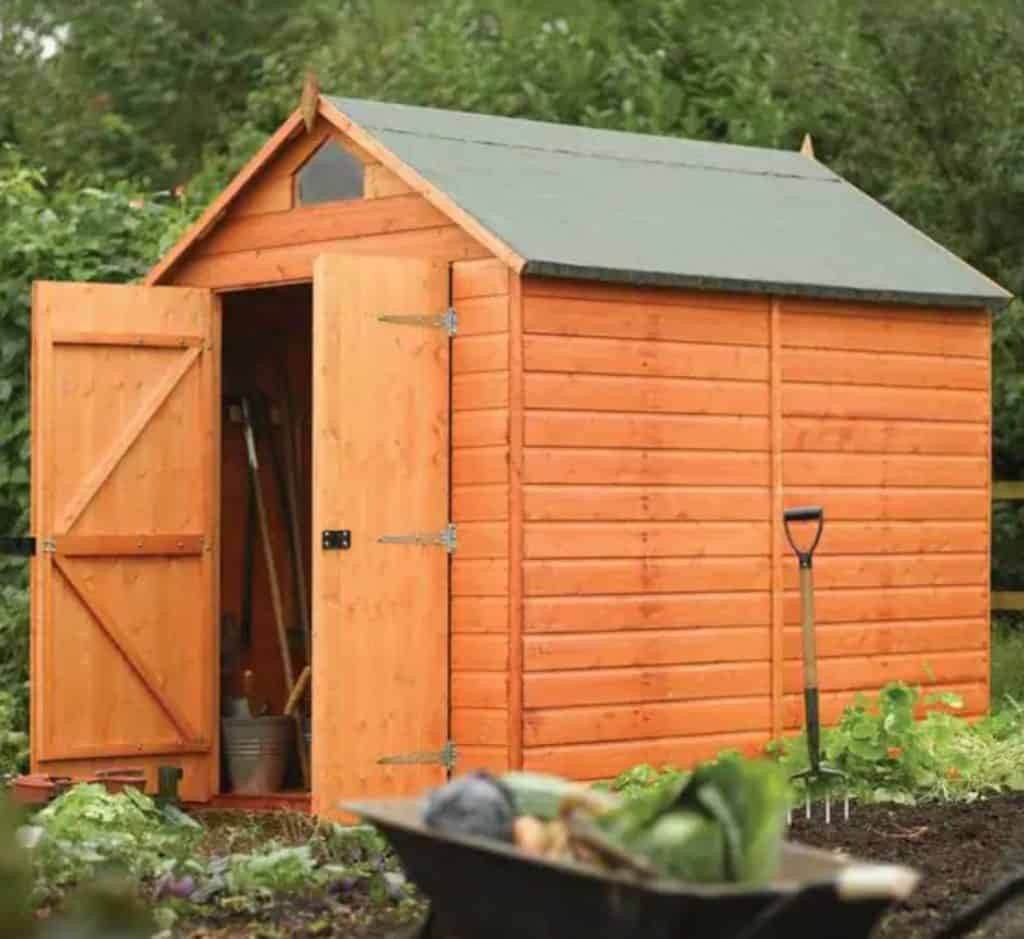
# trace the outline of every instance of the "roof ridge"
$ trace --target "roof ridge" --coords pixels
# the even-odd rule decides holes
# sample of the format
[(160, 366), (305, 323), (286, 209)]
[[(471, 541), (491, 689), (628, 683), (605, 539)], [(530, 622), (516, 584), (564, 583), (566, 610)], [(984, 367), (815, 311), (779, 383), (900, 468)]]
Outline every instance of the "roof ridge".
[[(842, 178), (829, 169), (831, 175), (827, 177), (770, 170), (750, 170), (696, 162), (646, 158), (560, 147), (544, 147), (515, 142), (508, 142), (428, 133), (366, 122), (361, 124), (364, 129), (436, 140), (522, 150), (607, 160), (616, 162), (688, 168), (740, 175), (805, 180), (810, 182), (835, 183), (842, 182)], [(714, 142), (692, 141), (688, 138), (678, 138), (653, 135), (656, 139), (696, 142), (714, 146)], [(788, 152), (769, 148), (753, 148), (749, 149), (778, 153)]]

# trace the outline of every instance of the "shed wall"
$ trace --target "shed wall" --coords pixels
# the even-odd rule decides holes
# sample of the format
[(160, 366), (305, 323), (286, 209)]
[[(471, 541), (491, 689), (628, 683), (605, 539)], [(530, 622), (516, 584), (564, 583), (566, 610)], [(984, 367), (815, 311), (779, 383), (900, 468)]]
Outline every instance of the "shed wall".
[(457, 526), (459, 545), (452, 561), (452, 734), (459, 748), (460, 765), (470, 769), (487, 768), (498, 773), (508, 768), (510, 607), (509, 600), (509, 354), (510, 294), (508, 269), (497, 260), (455, 262), (452, 269), (452, 294), (460, 326), (453, 348), (452, 430), (452, 517)]
[(685, 764), (726, 748), (757, 749), (770, 733), (771, 617), (770, 302), (764, 298), (610, 288), (567, 282), (526, 280), (523, 287), (525, 425), (523, 470), (524, 538), (524, 761), (527, 768), (589, 779), (605, 777), (638, 762)]
[(856, 690), (873, 691), (893, 679), (961, 692), (972, 715), (984, 711), (988, 698), (989, 324), (986, 314), (637, 289), (537, 279), (523, 282), (524, 437), (522, 499), (524, 508), (523, 737), (525, 766), (586, 779), (606, 777), (638, 762), (686, 764), (730, 747), (756, 751), (771, 735), (803, 724), (796, 564), (782, 540), (781, 506), (820, 502), (826, 508), (826, 528), (816, 568), (823, 717), (832, 722)]
[[(827, 524), (815, 570), (823, 718), (833, 722), (854, 690), (873, 690), (894, 679), (962, 694), (969, 714), (980, 714), (988, 707), (990, 439), (990, 320), (987, 313), (784, 301), (781, 316), (783, 478), (786, 504), (819, 503), (826, 507)], [(785, 605), (785, 726), (792, 729), (802, 724), (798, 597), (795, 565), (787, 562)]]

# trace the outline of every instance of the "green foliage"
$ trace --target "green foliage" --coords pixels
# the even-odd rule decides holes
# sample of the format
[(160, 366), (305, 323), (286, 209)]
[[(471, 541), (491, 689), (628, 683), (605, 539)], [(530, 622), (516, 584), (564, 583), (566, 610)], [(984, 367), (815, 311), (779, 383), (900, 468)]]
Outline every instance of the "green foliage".
[(634, 792), (616, 808), (597, 818), (597, 824), (614, 843), (649, 860), (663, 875), (699, 882), (755, 882), (769, 878), (777, 867), (788, 795), (785, 775), (771, 762), (747, 760), (735, 754), (728, 754), (698, 767), (691, 774), (638, 774), (651, 780), (653, 784)]
[[(903, 683), (890, 683), (874, 697), (859, 695), (844, 711), (837, 726), (822, 730), (822, 744), (825, 760), (848, 775), (850, 794), (863, 801), (912, 803), (919, 800), (970, 799), (1000, 791), (1024, 789), (1024, 710), (1009, 706), (995, 716), (973, 724), (949, 712), (963, 706), (955, 694), (937, 694), (922, 698), (919, 691)], [(808, 766), (805, 735), (771, 743), (769, 749), (789, 775)], [(923, 718), (914, 719), (920, 703), (927, 709)], [(803, 798), (804, 783), (797, 781), (798, 797)], [(815, 798), (824, 794), (820, 785), (811, 792)]]
[(1020, 629), (1019, 616), (1010, 617), (1005, 614), (998, 618), (993, 618), (991, 654), (991, 695), (994, 709), (998, 711), (1008, 709), (1012, 711), (1014, 702), (1024, 702), (1024, 630)]
[(202, 827), (173, 807), (161, 808), (152, 799), (131, 787), (118, 794), (111, 794), (100, 784), (79, 784), (60, 796), (36, 815), (35, 823), (42, 828), (44, 834), (34, 852), (38, 881), (44, 893), (41, 900), (74, 884), (93, 878), (100, 871), (113, 868), (122, 871), (136, 881), (195, 869), (194, 852), (203, 834)]

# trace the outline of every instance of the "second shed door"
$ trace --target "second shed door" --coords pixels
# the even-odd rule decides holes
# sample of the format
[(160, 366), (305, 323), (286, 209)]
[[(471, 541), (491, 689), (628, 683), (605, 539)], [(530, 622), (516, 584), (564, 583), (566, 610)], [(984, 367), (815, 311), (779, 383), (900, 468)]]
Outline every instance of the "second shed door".
[[(448, 305), (448, 264), (431, 260), (369, 256), (330, 255), (318, 258), (314, 271), (313, 436), (313, 809), (318, 815), (337, 816), (339, 802), (346, 798), (415, 794), (444, 780), (446, 771), (438, 762), (379, 762), (383, 758), (425, 756), (442, 750), (448, 737), (448, 600), (449, 556), (443, 545), (382, 542), (381, 537), (441, 533), (448, 522), (450, 340), (445, 330), (406, 318), (441, 316)], [(350, 531), (350, 548), (324, 548), (323, 531)]]

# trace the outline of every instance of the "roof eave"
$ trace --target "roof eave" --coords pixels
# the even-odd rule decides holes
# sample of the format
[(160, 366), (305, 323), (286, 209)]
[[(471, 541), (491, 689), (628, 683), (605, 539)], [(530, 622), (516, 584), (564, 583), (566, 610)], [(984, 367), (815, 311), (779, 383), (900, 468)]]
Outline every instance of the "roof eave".
[(599, 281), (639, 286), (670, 287), (685, 289), (854, 301), (935, 307), (1000, 310), (1015, 298), (1010, 294), (947, 294), (766, 281), (577, 265), (531, 259), (525, 262), (522, 271), (523, 276)]

